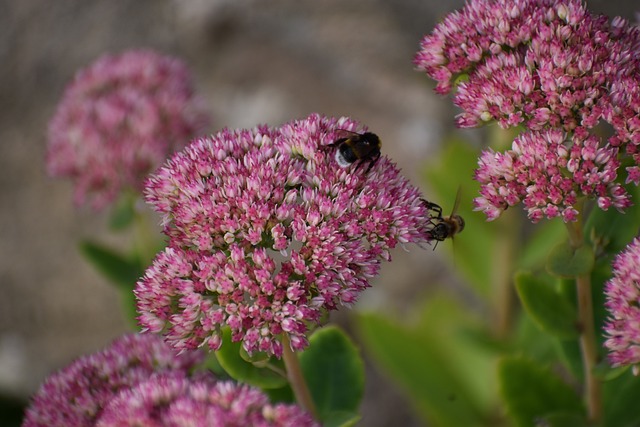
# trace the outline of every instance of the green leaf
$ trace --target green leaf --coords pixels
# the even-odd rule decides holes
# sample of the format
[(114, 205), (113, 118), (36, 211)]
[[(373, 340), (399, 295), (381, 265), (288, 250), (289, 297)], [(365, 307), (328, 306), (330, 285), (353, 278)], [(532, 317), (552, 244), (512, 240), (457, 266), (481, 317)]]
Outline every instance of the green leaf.
[(108, 279), (125, 291), (132, 291), (137, 281), (144, 273), (144, 271), (137, 261), (131, 259), (105, 246), (89, 241), (84, 241), (80, 243), (80, 251), (89, 262), (102, 274)]
[(295, 397), (291, 388), (288, 383), (284, 386), (279, 388), (275, 388), (263, 389), (263, 392), (269, 397), (270, 401), (275, 403), (279, 402), (288, 403), (295, 403)]
[[(346, 334), (336, 326), (328, 326), (323, 328), (316, 330), (310, 338), (310, 346), (303, 352), (299, 356), (302, 371), (316, 406), (319, 418), (325, 425), (331, 419), (344, 423), (352, 419), (358, 410), (364, 391), (364, 364), (358, 350)], [(337, 426), (342, 424), (331, 424)]]
[(517, 264), (519, 268), (529, 270), (536, 269), (544, 264), (553, 247), (561, 243), (566, 237), (566, 227), (561, 219), (553, 219), (537, 224), (533, 233), (524, 246), (518, 260)]
[(137, 299), (133, 291), (129, 290), (121, 290), (120, 294), (121, 298), (122, 308), (127, 321), (133, 329), (139, 330), (139, 327), (137, 319), (138, 315), (137, 308)]
[(572, 340), (559, 340), (557, 345), (559, 356), (564, 365), (577, 381), (583, 381), (584, 376), (584, 372), (582, 356), (579, 340), (574, 339)]
[(512, 343), (513, 349), (509, 354), (525, 354), (529, 357), (538, 361), (551, 363), (557, 361), (557, 350), (556, 348), (558, 340), (551, 335), (543, 331), (523, 309), (514, 316), (515, 327), (513, 329)]
[(497, 390), (493, 388), (493, 364), (496, 356), (489, 350), (486, 342), (480, 342), (465, 331), (477, 325), (468, 313), (447, 298), (433, 298), (428, 301), (419, 324), (411, 326), (403, 325), (377, 313), (363, 313), (358, 316), (357, 323), (359, 334), (368, 351), (381, 368), (403, 387), (429, 425), (438, 426), (470, 426), (489, 425), (486, 421), (497, 400)]
[(361, 419), (361, 416), (358, 414), (345, 411), (331, 412), (326, 418), (323, 423), (323, 427), (350, 427), (355, 426), (357, 422)]
[(546, 332), (563, 339), (576, 338), (580, 335), (577, 326), (578, 315), (573, 305), (551, 286), (543, 280), (538, 279), (530, 273), (520, 272), (515, 275), (516, 290), (523, 305), (528, 314), (539, 327)]
[(456, 371), (456, 375), (469, 394), (469, 398), (483, 414), (490, 411), (497, 402), (497, 389), (487, 385), (494, 382), (496, 357), (504, 350), (504, 343), (492, 342), (490, 336), (494, 334), (486, 330), (484, 321), (468, 311), (467, 306), (447, 295), (435, 294), (419, 307), (419, 321), (415, 328), (408, 329), (437, 344), (437, 351), (452, 367)]
[[(606, 297), (604, 293), (604, 285), (607, 280), (611, 278), (611, 265), (609, 260), (601, 258), (595, 264), (590, 275), (591, 281), (591, 290), (594, 322), (594, 326), (598, 343), (596, 347), (598, 354), (597, 359), (603, 359), (605, 350), (603, 344), (606, 338), (602, 332), (605, 322), (610, 314), (605, 306)], [(581, 380), (583, 368), (578, 340), (569, 340), (561, 343), (562, 356), (564, 361), (577, 379)], [(569, 279), (558, 279), (559, 290), (574, 307), (577, 311), (577, 296), (575, 280)]]
[(522, 427), (535, 426), (537, 422), (555, 413), (574, 414), (578, 416), (584, 416), (584, 409), (580, 398), (570, 386), (565, 383), (548, 368), (542, 366), (533, 361), (522, 358), (508, 357), (500, 361), (498, 368), (498, 373), (501, 393), (506, 404), (507, 411), (518, 426)]
[(252, 354), (247, 353), (245, 349), (241, 345), (239, 354), (242, 359), (252, 364), (257, 367), (262, 368), (268, 366), (272, 362), (271, 357), (265, 352), (256, 352)]
[(599, 362), (594, 368), (594, 372), (596, 377), (604, 382), (608, 381), (612, 381), (627, 373), (631, 368), (629, 365), (613, 368), (606, 359)]
[[(561, 339), (556, 341), (555, 345), (559, 358), (566, 368), (578, 382), (582, 382), (584, 377), (582, 356), (579, 339)], [(560, 278), (556, 278), (557, 290), (562, 297), (573, 306), (577, 312), (577, 299), (576, 282), (574, 279)]]
[[(220, 349), (215, 352), (217, 358), (220, 364), (229, 375), (237, 381), (247, 383), (265, 389), (280, 388), (286, 385), (287, 381), (286, 377), (280, 374), (285, 372), (281, 361), (272, 358), (270, 364), (262, 364), (263, 367), (259, 367), (243, 359), (241, 355), (241, 350), (242, 346), (240, 342), (232, 342), (230, 329), (226, 326), (222, 331), (223, 342)], [(278, 372), (270, 368), (272, 365)]]
[(556, 412), (542, 417), (537, 421), (535, 425), (541, 427), (584, 427), (590, 425), (584, 415), (573, 413), (560, 412)]
[(229, 377), (224, 369), (220, 364), (214, 352), (208, 352), (203, 365), (205, 369), (212, 372), (220, 379), (229, 379)]
[(629, 370), (627, 373), (616, 378), (616, 379), (604, 383), (603, 397), (604, 405), (604, 426), (629, 427), (637, 427), (640, 423), (640, 412), (638, 409), (638, 396), (640, 396), (640, 377), (634, 376)]
[(574, 250), (568, 242), (557, 245), (551, 252), (547, 260), (547, 271), (554, 276), (565, 278), (571, 278), (590, 273), (594, 264), (594, 253), (590, 246), (584, 245)]
[(135, 217), (135, 210), (134, 206), (136, 201), (136, 195), (131, 192), (125, 192), (118, 198), (117, 202), (112, 209), (109, 220), (109, 226), (112, 230), (117, 231), (122, 230), (131, 225)]

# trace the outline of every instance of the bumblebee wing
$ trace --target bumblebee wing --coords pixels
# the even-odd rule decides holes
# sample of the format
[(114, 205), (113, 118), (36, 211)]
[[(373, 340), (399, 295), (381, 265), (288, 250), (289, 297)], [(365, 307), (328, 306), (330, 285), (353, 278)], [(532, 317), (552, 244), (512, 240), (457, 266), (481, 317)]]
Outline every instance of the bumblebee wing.
[(360, 134), (356, 132), (344, 129), (336, 129), (334, 132), (335, 138), (336, 136), (336, 141), (355, 140), (359, 140), (357, 139), (361, 138), (361, 134)]
[(335, 129), (334, 131), (336, 135), (340, 138), (345, 138), (357, 136), (360, 136), (360, 133), (353, 131), (345, 129)]
[(340, 144), (349, 140), (352, 140), (360, 136), (358, 133), (350, 131), (343, 129), (337, 129), (332, 132), (327, 133), (328, 136), (331, 136), (330, 141), (333, 141), (325, 145), (328, 146), (334, 146)]

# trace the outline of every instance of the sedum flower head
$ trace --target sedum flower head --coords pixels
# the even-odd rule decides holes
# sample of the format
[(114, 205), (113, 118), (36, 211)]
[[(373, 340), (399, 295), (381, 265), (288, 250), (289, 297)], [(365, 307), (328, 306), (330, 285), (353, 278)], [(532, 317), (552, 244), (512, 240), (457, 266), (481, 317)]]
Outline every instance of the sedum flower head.
[(195, 95), (190, 73), (183, 61), (146, 50), (132, 50), (120, 54), (102, 56), (88, 67), (79, 71), (66, 89), (62, 100), (49, 124), (48, 133), (47, 168), (50, 175), (71, 178), (74, 183), (74, 200), (79, 205), (89, 202), (96, 209), (102, 208), (114, 200), (122, 189), (131, 188), (141, 192), (144, 178), (164, 161), (170, 153), (185, 146), (187, 142), (207, 125), (209, 119), (203, 108), (203, 102)]
[(111, 400), (96, 423), (95, 427), (120, 427), (155, 426), (159, 427), (224, 426), (284, 427), (291, 426), (309, 427), (318, 425), (311, 416), (295, 405), (271, 404), (266, 396), (260, 390), (244, 385), (240, 385), (230, 382), (217, 382), (209, 377), (189, 378), (183, 372), (175, 371), (153, 375), (130, 389), (124, 390)]
[(335, 143), (341, 131), (356, 131), (359, 125), (351, 120), (312, 115), (305, 119), (291, 122), (276, 128), (258, 127), (251, 130), (224, 130), (214, 136), (197, 139), (183, 151), (172, 157), (146, 184), (146, 199), (161, 214), (170, 243), (166, 250), (158, 255), (136, 288), (140, 324), (150, 332), (162, 332), (173, 346), (180, 349), (206, 345), (217, 350), (221, 344), (221, 326), (230, 326), (233, 341), (241, 341), (247, 352), (262, 351), (279, 357), (282, 353), (281, 334), (287, 334), (294, 350), (306, 348), (309, 323), (317, 322), (323, 313), (355, 302), (360, 292), (369, 286), (369, 279), (378, 274), (381, 261), (390, 259), (389, 250), (400, 244), (429, 242), (428, 230), (433, 224), (417, 189), (401, 176), (397, 167), (384, 156), (370, 169), (353, 165), (343, 169), (335, 161)]
[(577, 220), (577, 211), (574, 204), (583, 196), (594, 198), (601, 209), (605, 210), (612, 206), (622, 211), (631, 205), (630, 198), (624, 187), (615, 181), (620, 162), (617, 158), (617, 148), (602, 144), (598, 137), (574, 133), (569, 136), (560, 130), (526, 131), (515, 138), (511, 149), (503, 153), (486, 150), (479, 159), (479, 167), (476, 171), (475, 178), (481, 185), (480, 196), (474, 200), (476, 210), (484, 211), (490, 221), (497, 218), (503, 210), (520, 202), (523, 203), (530, 219), (535, 223), (544, 217), (551, 218), (560, 216), (565, 222)]
[(640, 240), (636, 237), (623, 252), (617, 255), (613, 263), (613, 277), (605, 284), (606, 306), (610, 316), (604, 328), (607, 338), (605, 345), (609, 351), (609, 360), (614, 367), (620, 366), (633, 365), (636, 374), (640, 361)]
[[(495, 120), (502, 128), (523, 127), (525, 133), (515, 140), (513, 149), (504, 153), (484, 152), (475, 178), (482, 184), (481, 196), (475, 200), (476, 208), (485, 212), (491, 221), (508, 207), (522, 200), (533, 222), (545, 217), (562, 216), (566, 222), (576, 219), (575, 201), (582, 196), (594, 197), (602, 210), (613, 206), (622, 210), (631, 204), (624, 187), (612, 181), (620, 176), (619, 182), (640, 184), (640, 58), (637, 54), (640, 43), (640, 29), (619, 18), (609, 19), (605, 16), (590, 13), (581, 0), (471, 0), (460, 10), (449, 15), (428, 35), (424, 37), (415, 59), (416, 66), (437, 81), (436, 91), (444, 95), (455, 87), (454, 102), (462, 111), (457, 117), (458, 127), (472, 127)], [(604, 142), (594, 127), (607, 123), (611, 131)], [(618, 169), (623, 163), (628, 165), (624, 171)]]
[[(436, 91), (443, 94), (450, 92), (457, 78), (464, 74), (468, 77), (457, 84), (454, 103), (463, 110), (456, 120), (460, 127), (474, 127), (494, 119), (504, 128), (521, 125), (533, 130), (551, 127), (570, 131), (580, 126), (590, 129), (602, 120), (609, 122), (624, 119), (629, 120), (619, 108), (630, 104), (622, 99), (620, 86), (626, 86), (638, 81), (638, 59), (636, 54), (640, 31), (621, 18), (616, 18), (610, 23), (606, 16), (590, 14), (581, 0), (473, 0), (460, 10), (449, 15), (428, 35), (424, 37), (414, 61), (418, 69), (424, 71), (437, 82)], [(618, 129), (616, 139), (628, 140), (622, 128)], [(636, 88), (631, 96), (636, 105), (639, 100)]]
[(34, 396), (25, 416), (23, 427), (74, 427), (93, 426), (106, 404), (114, 398), (120, 391), (128, 389), (147, 379), (152, 373), (168, 371), (185, 373), (203, 359), (203, 353), (188, 352), (179, 355), (157, 336), (150, 334), (130, 334), (117, 339), (105, 349), (96, 353), (79, 358), (70, 365), (47, 378)]

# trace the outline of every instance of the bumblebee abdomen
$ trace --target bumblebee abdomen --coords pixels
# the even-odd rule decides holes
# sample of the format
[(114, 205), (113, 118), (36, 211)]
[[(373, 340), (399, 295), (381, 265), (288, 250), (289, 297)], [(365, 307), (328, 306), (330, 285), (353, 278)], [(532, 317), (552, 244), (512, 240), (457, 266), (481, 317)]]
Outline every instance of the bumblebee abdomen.
[(352, 163), (359, 159), (354, 149), (347, 143), (344, 143), (339, 146), (339, 152), (344, 161), (348, 163)]

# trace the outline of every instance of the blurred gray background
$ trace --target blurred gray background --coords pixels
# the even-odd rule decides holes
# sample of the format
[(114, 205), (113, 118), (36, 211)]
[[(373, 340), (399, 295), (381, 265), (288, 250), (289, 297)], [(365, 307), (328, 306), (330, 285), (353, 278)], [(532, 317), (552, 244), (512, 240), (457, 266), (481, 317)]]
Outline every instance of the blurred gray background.
[[(412, 59), (422, 35), (429, 32), (442, 16), (460, 6), (463, 1), (409, 0), (296, 1), (292, 0), (91, 0), (0, 0), (0, 351), (0, 394), (21, 398), (29, 397), (48, 373), (69, 363), (76, 356), (99, 349), (127, 329), (115, 290), (78, 255), (78, 240), (91, 237), (125, 249), (129, 238), (107, 232), (105, 215), (73, 207), (70, 182), (50, 179), (44, 173), (45, 129), (64, 88), (76, 71), (104, 53), (146, 46), (182, 58), (190, 67), (214, 117), (210, 132), (225, 127), (251, 127), (259, 123), (277, 124), (315, 112), (336, 116), (347, 115), (362, 122), (383, 139), (383, 153), (395, 160), (411, 180), (429, 194), (421, 178), (421, 168), (436, 151), (443, 135), (452, 127), (454, 110), (449, 100), (435, 96), (429, 78), (413, 70)], [(443, 283), (453, 280), (441, 253), (412, 248), (410, 252), (395, 251), (393, 263), (385, 264), (372, 289), (364, 294), (360, 305), (398, 312), (426, 295), (425, 280)], [(395, 386), (368, 364), (362, 426), (421, 425), (404, 397)], [(598, 1), (587, 2), (592, 10), (634, 19), (635, 1)], [(335, 320), (348, 325), (348, 314), (340, 313)]]

